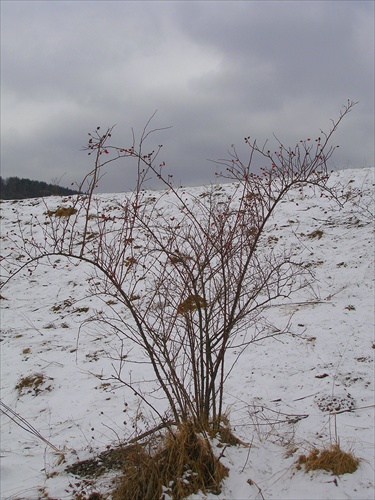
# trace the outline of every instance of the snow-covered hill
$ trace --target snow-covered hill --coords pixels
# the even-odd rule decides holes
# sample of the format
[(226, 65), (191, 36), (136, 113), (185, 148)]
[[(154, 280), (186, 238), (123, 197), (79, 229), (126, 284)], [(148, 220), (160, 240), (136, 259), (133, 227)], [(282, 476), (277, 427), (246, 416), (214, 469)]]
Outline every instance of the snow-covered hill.
[[(311, 290), (301, 290), (289, 300), (278, 303), (270, 312), (269, 320), (281, 327), (290, 322), (289, 335), (250, 346), (239, 360), (227, 383), (225, 402), (233, 433), (252, 446), (227, 446), (222, 461), (230, 470), (221, 494), (212, 498), (231, 499), (372, 499), (374, 494), (374, 192), (374, 169), (339, 170), (331, 175), (332, 181), (340, 180), (346, 191), (361, 188), (363, 195), (340, 209), (324, 198), (316, 198), (313, 193), (297, 191), (281, 205), (268, 230), (272, 241), (303, 253), (305, 262), (315, 273), (316, 279)], [(61, 262), (55, 269), (43, 264), (31, 276), (27, 272), (16, 276), (1, 291), (1, 396), (3, 412), (1, 418), (1, 499), (88, 498), (90, 493), (110, 491), (115, 472), (96, 478), (75, 476), (66, 471), (67, 465), (89, 458), (115, 444), (129, 439), (155, 425), (148, 411), (130, 390), (109, 379), (114, 371), (113, 360), (120, 347), (118, 339), (88, 324), (81, 329), (82, 322), (104, 304), (87, 295), (87, 266)], [(307, 473), (294, 467), (298, 456), (315, 446), (321, 448), (338, 438), (344, 450), (351, 450), (362, 461), (356, 473), (334, 477), (331, 473), (319, 471)], [(42, 215), (46, 208), (40, 199), (1, 202), (2, 248), (8, 247), (6, 235), (29, 221), (31, 214)], [(147, 381), (151, 376), (145, 363), (129, 365), (133, 380)], [(64, 452), (65, 462), (60, 464), (59, 456), (50, 446), (30, 432), (30, 425), (55, 447)], [(120, 195), (98, 195), (108, 212)], [(168, 192), (163, 198), (172, 216), (175, 209), (168, 201)], [(193, 195), (205, 191), (202, 187), (188, 189)], [(49, 204), (58, 204), (61, 198), (49, 199)], [(232, 187), (223, 185), (222, 195)], [(136, 346), (127, 346), (133, 348), (132, 357), (137, 355)]]

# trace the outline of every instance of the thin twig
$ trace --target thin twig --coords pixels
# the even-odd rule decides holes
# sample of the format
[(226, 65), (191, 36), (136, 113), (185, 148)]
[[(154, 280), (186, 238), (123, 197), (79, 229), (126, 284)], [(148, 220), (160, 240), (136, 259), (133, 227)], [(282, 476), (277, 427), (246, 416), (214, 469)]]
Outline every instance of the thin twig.
[(260, 495), (262, 499), (263, 500), (265, 500), (265, 496), (264, 498), (261, 488), (257, 485), (257, 483), (251, 479), (249, 479), (248, 478), (247, 483), (252, 486), (253, 485), (257, 488)]
[(63, 454), (63, 452), (56, 447), (50, 442), (40, 434), (40, 432), (36, 429), (25, 419), (0, 400), (0, 411), (11, 420), (24, 430), (32, 434), (42, 440), (46, 444), (52, 448), (55, 452), (59, 454)]
[(373, 405), (368, 405), (354, 408), (350, 409), (344, 409), (334, 412), (329, 412), (331, 416), (332, 415), (336, 415), (341, 413), (350, 412), (354, 412), (361, 409), (372, 408), (374, 408), (375, 406), (375, 404), (371, 404)]
[(131, 444), (141, 440), (151, 435), (164, 428), (168, 428), (170, 431), (170, 427), (174, 425), (177, 425), (176, 422), (170, 421), (166, 422), (164, 422), (160, 424), (152, 429), (141, 434), (129, 440), (129, 444)]
[(254, 436), (252, 436), (252, 439), (250, 445), (248, 447), (248, 452), (247, 457), (242, 469), (241, 469), (240, 473), (243, 473), (246, 466), (248, 462), (252, 446), (254, 438)]

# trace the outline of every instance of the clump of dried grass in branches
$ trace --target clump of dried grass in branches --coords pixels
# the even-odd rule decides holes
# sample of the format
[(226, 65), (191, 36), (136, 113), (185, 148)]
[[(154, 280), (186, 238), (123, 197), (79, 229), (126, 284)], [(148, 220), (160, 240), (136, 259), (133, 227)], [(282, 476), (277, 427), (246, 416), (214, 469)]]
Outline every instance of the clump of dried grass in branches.
[(161, 447), (154, 453), (147, 452), (143, 446), (133, 447), (133, 451), (127, 458), (124, 473), (117, 488), (113, 493), (113, 500), (158, 500), (164, 492), (169, 494), (173, 499), (177, 500), (185, 498), (189, 495), (201, 491), (205, 494), (209, 492), (219, 494), (221, 490), (220, 483), (228, 474), (228, 470), (214, 454), (210, 441), (198, 433), (193, 423), (188, 422), (178, 426), (177, 431), (168, 433)]
[(356, 471), (359, 465), (360, 460), (354, 456), (352, 452), (346, 452), (342, 450), (338, 444), (333, 444), (326, 448), (319, 450), (317, 448), (312, 449), (309, 455), (301, 455), (298, 460), (297, 464), (297, 468), (301, 469), (301, 464), (305, 464), (305, 472), (309, 472), (311, 470), (323, 470), (330, 471), (335, 475), (341, 475), (347, 473), (352, 473)]

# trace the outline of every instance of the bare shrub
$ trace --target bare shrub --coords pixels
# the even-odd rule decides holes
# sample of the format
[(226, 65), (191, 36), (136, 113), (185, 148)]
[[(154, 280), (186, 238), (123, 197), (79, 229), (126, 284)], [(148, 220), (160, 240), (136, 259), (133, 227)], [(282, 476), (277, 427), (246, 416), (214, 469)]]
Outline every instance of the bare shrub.
[[(279, 299), (287, 298), (295, 291), (308, 285), (312, 277), (311, 271), (288, 250), (261, 244), (268, 226), (280, 202), (287, 197), (291, 190), (309, 185), (322, 195), (339, 200), (335, 188), (327, 184), (329, 177), (327, 162), (335, 150), (330, 141), (341, 121), (356, 103), (349, 101), (327, 134), (323, 132), (314, 140), (302, 140), (293, 148), (286, 147), (279, 141), (275, 152), (246, 137), (245, 143), (249, 149), (249, 159), (243, 163), (233, 146), (228, 159), (218, 161), (218, 179), (232, 182), (228, 190), (209, 188), (200, 196), (189, 195), (173, 183), (173, 175), (165, 173), (165, 162), (158, 160), (162, 145), (145, 151), (145, 143), (158, 129), (150, 130), (150, 118), (137, 144), (133, 133), (133, 143), (127, 147), (111, 145), (113, 127), (102, 133), (99, 127), (90, 135), (85, 150), (95, 157), (94, 166), (78, 187), (80, 193), (71, 199), (71, 217), (53, 217), (46, 204), (49, 224), (37, 219), (27, 226), (19, 224), (18, 230), (7, 237), (23, 260), (13, 260), (11, 252), (3, 257), (2, 266), (7, 275), (4, 283), (25, 268), (31, 275), (41, 258), (56, 267), (55, 258), (60, 257), (92, 265), (89, 293), (102, 298), (107, 307), (95, 319), (118, 336), (120, 348), (114, 378), (130, 388), (164, 421), (193, 422), (196, 428), (219, 430), (223, 417), (223, 400), (225, 383), (238, 358), (251, 343), (288, 333), (288, 327), (281, 329), (269, 324), (265, 318), (266, 311)], [(94, 194), (106, 164), (122, 159), (135, 161), (138, 174), (135, 190), (108, 210)], [(158, 386), (169, 404), (166, 415), (127, 378), (124, 368), (129, 357), (123, 353), (129, 343), (141, 347), (153, 369)], [(158, 178), (168, 190), (149, 196), (145, 188), (148, 178)], [(164, 203), (165, 195), (176, 208), (175, 215), (171, 217)], [(255, 162), (266, 165), (259, 175), (253, 172)], [(230, 364), (227, 353), (236, 349), (236, 355)], [(113, 302), (128, 312), (121, 315)]]

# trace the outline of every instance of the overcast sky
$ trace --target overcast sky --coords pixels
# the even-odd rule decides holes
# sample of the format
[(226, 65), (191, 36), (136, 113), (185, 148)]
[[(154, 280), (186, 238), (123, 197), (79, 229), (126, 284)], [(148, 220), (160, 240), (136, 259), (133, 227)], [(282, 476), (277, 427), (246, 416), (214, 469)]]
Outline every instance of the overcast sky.
[[(227, 151), (233, 143), (242, 151), (243, 138), (249, 135), (262, 141), (276, 134), (284, 144), (292, 146), (301, 139), (319, 135), (320, 128), (327, 131), (348, 99), (360, 101), (340, 127), (334, 140), (340, 147), (333, 158), (333, 165), (337, 168), (374, 166), (374, 1), (368, 1), (173, 1), (7, 1), (1, 0), (1, 175), (24, 177), (49, 182), (61, 177), (62, 187), (78, 181), (91, 166), (91, 157), (80, 150), (93, 129), (117, 124), (112, 137), (117, 146), (131, 146), (131, 127), (138, 133), (154, 111), (159, 110), (152, 124), (156, 127), (173, 126), (150, 139), (150, 148), (163, 143), (162, 158), (176, 179), (185, 185), (196, 185), (209, 182), (215, 170), (209, 161), (227, 156)], [(134, 186), (134, 164), (110, 163), (110, 170), (103, 180), (101, 191), (126, 191)]]

